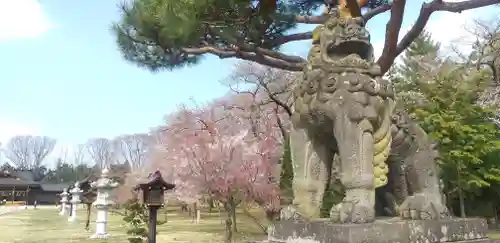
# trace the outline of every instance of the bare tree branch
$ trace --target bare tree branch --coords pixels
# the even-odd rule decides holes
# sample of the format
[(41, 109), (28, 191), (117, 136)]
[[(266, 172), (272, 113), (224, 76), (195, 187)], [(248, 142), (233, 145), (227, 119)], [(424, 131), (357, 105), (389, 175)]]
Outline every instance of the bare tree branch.
[(114, 153), (112, 143), (109, 139), (103, 138), (93, 138), (95, 139), (90, 139), (86, 144), (87, 149), (94, 163), (101, 169), (102, 169), (107, 166), (110, 166), (113, 162), (114, 157)]
[(492, 86), (497, 86), (497, 92), (500, 92), (500, 18), (496, 17), (498, 18), (491, 21), (475, 21), (475, 29), (473, 34), (477, 37), (477, 41), (479, 45), (477, 49), (477, 69), (481, 68), (482, 66), (486, 66), (491, 69), (493, 75), (493, 79)]
[[(395, 57), (391, 60), (391, 56), (398, 56), (395, 54), (398, 42), (400, 29), (402, 24), (406, 2), (406, 0), (395, 0), (392, 5), (391, 10), (391, 16), (386, 26), (386, 31), (384, 47), (381, 55), (378, 61), (378, 63), (383, 69), (384, 65), (389, 67), (381, 72), (385, 73), (387, 71), (394, 61)], [(383, 62), (391, 62), (388, 65)]]
[(488, 6), (498, 4), (500, 0), (471, 0), (456, 2), (446, 2), (442, 0), (434, 0), (422, 5), (419, 16), (411, 29), (406, 34), (396, 46), (393, 45), (399, 39), (399, 32), (401, 25), (401, 20), (404, 10), (405, 4), (405, 0), (395, 0), (391, 9), (391, 17), (388, 23), (385, 45), (381, 56), (377, 62), (380, 66), (383, 73), (387, 72), (397, 56), (403, 52), (424, 29), (432, 13), (439, 11), (443, 11), (459, 13), (463, 11)]
[(134, 134), (132, 135), (127, 135), (119, 137), (115, 139), (116, 147), (119, 152), (121, 157), (127, 162), (128, 162), (132, 171), (135, 171), (143, 166), (146, 161), (148, 153), (153, 145), (152, 137), (147, 134)]
[(260, 55), (254, 52), (247, 52), (239, 50), (237, 47), (230, 49), (224, 50), (210, 46), (207, 46), (199, 48), (184, 48), (183, 50), (189, 55), (197, 55), (209, 53), (213, 54), (217, 56), (222, 59), (231, 58), (235, 57), (244, 60), (253, 61), (260, 64), (265, 65), (276, 68), (292, 71), (302, 71), (302, 70), (306, 63), (306, 59), (303, 59), (299, 62), (291, 62), (279, 59), (264, 55)]
[(280, 130), (283, 137), (287, 137), (287, 127), (289, 124), (289, 118), (292, 114), (291, 106), (293, 103), (291, 90), (294, 83), (299, 77), (297, 73), (276, 69), (250, 62), (241, 62), (236, 65), (235, 70), (232, 75), (228, 77), (226, 83), (233, 92), (238, 94), (232, 98), (230, 104), (224, 104), (224, 107), (229, 110), (236, 110), (240, 116), (245, 117), (249, 120), (253, 134), (257, 136), (259, 129), (259, 120), (263, 117), (267, 116), (276, 118), (276, 125)]
[(279, 110), (279, 106), (277, 106), (274, 111), (277, 123), (278, 126), (281, 132), (284, 141), (286, 141), (288, 137), (288, 133), (286, 128), (284, 124), (283, 123), (282, 119), (280, 117)]
[(59, 154), (58, 160), (62, 162), (63, 163), (67, 163), (68, 161), (67, 162), (68, 154), (68, 148), (64, 147), (62, 148), (61, 149), (61, 150)]
[(82, 165), (85, 159), (85, 155), (84, 151), (85, 149), (85, 145), (79, 144), (76, 148), (74, 152), (73, 153), (73, 157), (74, 165), (77, 166)]
[[(237, 64), (235, 72), (229, 78), (230, 82), (229, 86), (233, 91), (238, 93), (247, 92), (251, 92), (255, 98), (254, 101), (259, 106), (264, 106), (271, 103), (274, 103), (284, 110), (288, 116), (292, 116), (291, 104), (293, 103), (291, 93), (291, 89), (293, 84), (299, 77), (294, 73), (276, 69), (266, 66), (256, 64), (249, 62), (242, 62)], [(241, 83), (245, 86), (249, 85), (251, 86), (249, 90), (246, 89), (242, 91), (234, 89), (231, 84), (238, 84)]]
[(363, 15), (363, 19), (367, 22), (371, 19), (379, 14), (383, 13), (391, 9), (391, 5), (387, 4), (385, 4), (378, 7), (367, 12)]
[(21, 135), (13, 137), (7, 142), (6, 146), (3, 150), (6, 156), (12, 164), (13, 164), (19, 169), (33, 170), (37, 169), (41, 167), (44, 159), (52, 152), (57, 140), (44, 136)]
[(319, 16), (302, 16), (298, 15), (300, 16), (295, 16), (295, 18), (294, 18), (297, 23), (310, 24), (322, 24), (326, 22), (327, 20), (326, 16), (323, 15)]
[[(282, 45), (291, 42), (295, 41), (308, 40), (312, 39), (312, 31), (307, 31), (309, 32), (297, 33), (288, 35), (278, 39), (272, 41), (271, 44), (273, 47)], [(319, 16), (296, 16), (295, 18), (296, 22), (300, 23), (311, 24), (324, 24), (328, 20), (328, 16), (324, 15)], [(362, 17), (367, 22), (374, 17), (391, 9), (391, 5), (385, 4), (380, 6), (365, 13)]]

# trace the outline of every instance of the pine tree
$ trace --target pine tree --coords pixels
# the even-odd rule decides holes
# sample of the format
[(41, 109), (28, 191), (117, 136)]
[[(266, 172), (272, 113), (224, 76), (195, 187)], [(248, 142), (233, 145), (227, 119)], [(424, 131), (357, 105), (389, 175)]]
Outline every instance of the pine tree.
[(283, 154), (281, 160), (281, 168), (279, 184), (283, 197), (283, 204), (290, 204), (294, 197), (292, 185), (293, 185), (293, 167), (291, 155), (290, 140), (288, 136), (284, 140), (284, 149)]
[[(140, 201), (137, 197), (133, 197), (124, 203), (125, 215), (123, 218), (128, 227), (126, 232), (128, 236), (129, 234), (128, 241), (131, 243), (141, 243), (146, 242), (148, 235), (148, 226), (149, 222), (148, 211), (147, 207), (143, 204)], [(162, 225), (167, 221), (157, 221), (157, 225)]]
[(406, 84), (411, 85), (418, 81), (418, 73), (424, 69), (429, 68), (424, 64), (430, 64), (433, 62), (439, 62), (438, 53), (440, 47), (439, 43), (434, 41), (431, 36), (430, 33), (424, 30), (410, 45), (406, 50), (402, 59), (402, 64), (396, 66), (396, 68)]
[(427, 73), (433, 73), (442, 61), (438, 56), (440, 45), (439, 43), (434, 41), (428, 31), (423, 31), (410, 45), (405, 52), (399, 64), (397, 64), (390, 70), (389, 75), (391, 78), (400, 99), (408, 106), (413, 106), (420, 102), (422, 97), (421, 96), (419, 88), (419, 82), (426, 82), (429, 80), (423, 80), (420, 75)]
[[(325, 4), (323, 0), (293, 0), (287, 1), (265, 0), (218, 0), (196, 1), (162, 0), (135, 0), (121, 6), (122, 17), (119, 23), (116, 23), (111, 27), (117, 38), (118, 45), (127, 60), (154, 71), (162, 69), (168, 70), (198, 63), (204, 54), (214, 54), (223, 58), (227, 56), (250, 60), (255, 60), (255, 48), (262, 48), (266, 50), (278, 50), (288, 32), (298, 25), (295, 16), (310, 13)], [(284, 57), (284, 61), (296, 66), (297, 70), (302, 68), (304, 59), (299, 57), (289, 58)], [(238, 46), (241, 55), (231, 54), (234, 50), (234, 46)], [(267, 57), (266, 51), (260, 53)]]
[[(121, 5), (121, 19), (111, 27), (116, 37), (118, 46), (126, 60), (153, 71), (168, 70), (198, 63), (202, 60), (203, 56), (212, 55), (222, 58), (236, 58), (254, 62), (271, 67), (294, 71), (301, 71), (307, 62), (305, 58), (280, 52), (280, 48), (284, 45), (291, 42), (312, 39), (312, 32), (290, 33), (300, 24), (324, 24), (328, 18), (318, 11), (320, 6), (329, 9), (339, 8), (339, 4), (346, 1), (332, 0), (289, 0), (285, 1), (271, 0), (206, 0), (202, 1), (186, 0), (133, 0)], [(386, 51), (379, 63), (384, 73), (389, 69), (398, 53), (394, 52), (390, 53)], [(389, 4), (389, 0), (372, 0), (364, 7), (373, 8)], [(405, 3), (395, 6), (395, 13), (405, 7)], [(391, 42), (397, 42), (397, 35), (389, 35)], [(482, 6), (492, 5), (495, 3), (484, 2)], [(370, 11), (376, 15), (385, 11)], [(394, 30), (394, 23), (390, 22), (389, 27)], [(463, 10), (479, 7), (472, 5)], [(380, 27), (377, 31), (386, 30)], [(406, 35), (409, 39), (413, 35)], [(437, 10), (450, 10), (446, 8)], [(420, 11), (416, 9), (411, 11)]]
[(147, 239), (148, 235), (147, 222), (148, 222), (147, 217), (147, 208), (139, 202), (139, 198), (135, 197), (128, 200), (124, 205), (126, 211), (125, 215), (122, 220), (129, 226), (127, 230), (127, 235), (129, 235), (128, 241), (131, 243), (143, 243)]

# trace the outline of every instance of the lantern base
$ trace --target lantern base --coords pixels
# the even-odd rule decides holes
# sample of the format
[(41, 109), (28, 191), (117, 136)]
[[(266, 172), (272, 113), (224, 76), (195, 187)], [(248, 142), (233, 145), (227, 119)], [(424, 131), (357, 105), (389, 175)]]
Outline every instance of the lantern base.
[(106, 233), (102, 234), (95, 233), (97, 234), (92, 234), (94, 235), (90, 236), (90, 239), (106, 239), (110, 237), (111, 235)]

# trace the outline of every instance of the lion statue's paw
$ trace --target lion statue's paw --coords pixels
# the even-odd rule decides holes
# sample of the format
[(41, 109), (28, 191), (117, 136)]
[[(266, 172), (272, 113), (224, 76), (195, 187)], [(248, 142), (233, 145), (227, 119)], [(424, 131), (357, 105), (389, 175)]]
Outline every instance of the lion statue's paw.
[(375, 215), (374, 206), (364, 205), (360, 203), (348, 202), (344, 201), (340, 203), (333, 206), (330, 212), (330, 218), (332, 222), (337, 223), (353, 223), (357, 224), (373, 222), (375, 219)]

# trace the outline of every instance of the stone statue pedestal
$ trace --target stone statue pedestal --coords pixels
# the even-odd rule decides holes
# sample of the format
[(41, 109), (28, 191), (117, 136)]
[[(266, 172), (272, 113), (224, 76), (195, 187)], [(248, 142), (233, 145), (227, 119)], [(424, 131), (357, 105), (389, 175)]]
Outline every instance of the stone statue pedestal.
[(313, 220), (309, 222), (289, 220), (281, 221), (277, 222), (269, 228), (268, 242), (273, 243), (363, 243), (367, 242), (374, 243), (415, 243), (458, 242), (491, 243), (495, 241), (487, 237), (488, 228), (486, 220), (477, 218), (455, 218), (439, 220), (410, 220), (406, 221), (398, 218), (376, 220), (374, 223), (362, 224), (335, 224), (330, 222), (326, 219)]
[(108, 213), (108, 205), (98, 205), (100, 206), (96, 206), (97, 210), (96, 228), (96, 232), (89, 238), (93, 239), (106, 239), (110, 237), (111, 236), (107, 233)]

